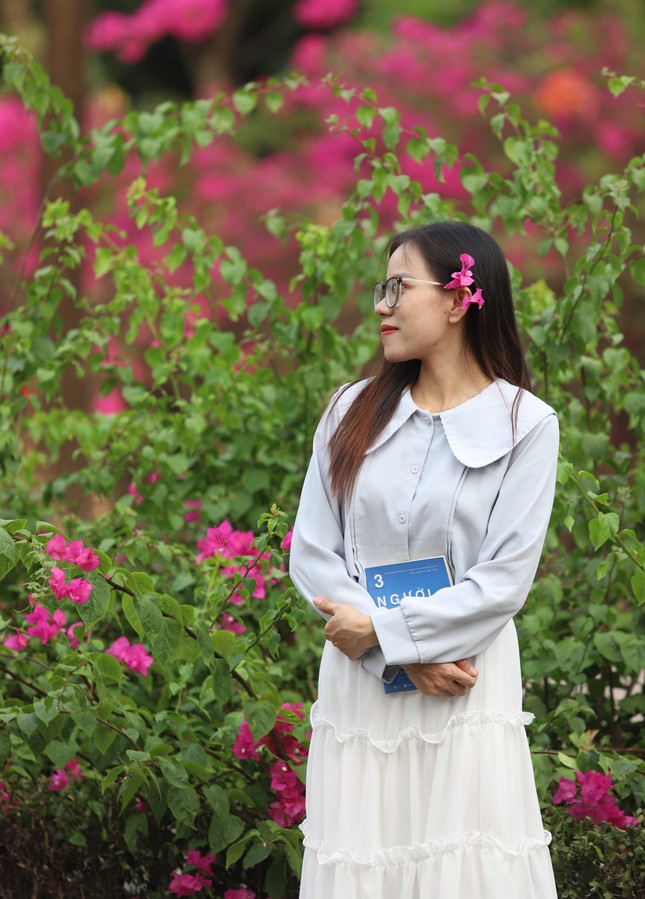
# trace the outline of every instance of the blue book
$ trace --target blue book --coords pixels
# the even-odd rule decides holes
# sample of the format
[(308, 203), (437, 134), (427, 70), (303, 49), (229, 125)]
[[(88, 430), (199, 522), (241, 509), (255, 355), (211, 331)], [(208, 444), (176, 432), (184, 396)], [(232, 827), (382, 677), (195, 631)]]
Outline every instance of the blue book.
[[(439, 590), (453, 584), (444, 555), (430, 558), (370, 567), (365, 569), (367, 588), (377, 608), (397, 608), (404, 597), (429, 597)], [(392, 682), (384, 684), (385, 694), (413, 691), (417, 689), (401, 667)]]

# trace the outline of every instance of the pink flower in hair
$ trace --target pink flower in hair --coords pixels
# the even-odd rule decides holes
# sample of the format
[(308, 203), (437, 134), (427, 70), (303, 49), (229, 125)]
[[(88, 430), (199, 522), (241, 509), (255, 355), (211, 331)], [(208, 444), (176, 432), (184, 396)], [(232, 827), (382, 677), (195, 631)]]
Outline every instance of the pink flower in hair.
[[(444, 285), (444, 289), (450, 290), (464, 287), (468, 287), (474, 283), (474, 279), (471, 267), (475, 265), (475, 261), (473, 257), (466, 253), (459, 255), (462, 266), (460, 271), (452, 273), (452, 280), (448, 282)], [(477, 288), (473, 294), (465, 296), (460, 307), (463, 309), (467, 308), (470, 304), (476, 304), (480, 310), (484, 304), (484, 300), (481, 288)]]
[(474, 281), (470, 267), (475, 264), (475, 260), (468, 254), (460, 254), (460, 260), (462, 264), (461, 271), (452, 273), (452, 280), (444, 285), (444, 289), (456, 289), (463, 287), (470, 286)]
[(467, 308), (468, 305), (477, 303), (479, 309), (481, 309), (484, 304), (484, 300), (481, 288), (477, 288), (475, 292), (471, 296), (466, 296), (462, 302), (461, 308)]

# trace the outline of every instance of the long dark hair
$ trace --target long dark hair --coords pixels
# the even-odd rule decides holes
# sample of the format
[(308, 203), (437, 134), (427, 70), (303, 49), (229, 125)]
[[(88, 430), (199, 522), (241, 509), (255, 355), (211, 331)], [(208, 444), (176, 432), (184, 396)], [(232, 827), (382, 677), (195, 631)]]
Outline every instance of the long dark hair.
[[(394, 235), (388, 247), (389, 256), (402, 245), (410, 243), (420, 252), (432, 277), (445, 283), (451, 280), (452, 273), (460, 269), (460, 255), (467, 252), (476, 260), (473, 268), (474, 286), (482, 289), (485, 303), (481, 309), (471, 305), (465, 317), (466, 341), (481, 369), (492, 380), (499, 378), (519, 387), (530, 390), (530, 380), (515, 317), (508, 266), (500, 247), (493, 238), (480, 228), (461, 221), (431, 223)], [(350, 495), (367, 450), (389, 422), (405, 389), (414, 384), (420, 372), (420, 360), (396, 363), (384, 361), (380, 371), (357, 396), (344, 416), (329, 443), (331, 488), (338, 497)], [(515, 427), (520, 391), (515, 400), (512, 411), (513, 431)]]

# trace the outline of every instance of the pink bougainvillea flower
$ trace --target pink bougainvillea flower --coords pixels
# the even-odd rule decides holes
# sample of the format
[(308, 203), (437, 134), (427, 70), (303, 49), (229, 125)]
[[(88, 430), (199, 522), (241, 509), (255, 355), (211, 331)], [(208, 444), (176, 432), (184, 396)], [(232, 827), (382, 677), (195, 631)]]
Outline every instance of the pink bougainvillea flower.
[(228, 9), (228, 0), (163, 0), (172, 10), (172, 15), (170, 19), (170, 32), (180, 39), (192, 42), (198, 42), (206, 40), (211, 34), (219, 28), (226, 16)]
[(57, 769), (51, 776), (49, 786), (49, 791), (56, 792), (61, 791), (67, 787), (69, 783), (69, 777), (64, 769)]
[(75, 650), (80, 644), (79, 639), (75, 636), (74, 632), (76, 628), (80, 627), (84, 627), (83, 621), (77, 621), (67, 628), (66, 634), (70, 642), (70, 647)]
[(146, 801), (143, 797), (139, 796), (135, 796), (135, 807), (137, 812), (142, 813), (146, 813), (149, 811), (149, 807)]
[(4, 781), (0, 781), (0, 811), (4, 811), (8, 807), (11, 802), (11, 794), (8, 792), (6, 783)]
[(123, 660), (130, 669), (146, 677), (148, 669), (153, 664), (153, 657), (147, 653), (143, 644), (138, 643), (132, 645), (125, 655)]
[(143, 501), (143, 497), (138, 491), (138, 489), (135, 483), (131, 483), (127, 489), (128, 494), (133, 495), (133, 503), (136, 505), (140, 505)]
[(191, 865), (199, 869), (209, 876), (212, 874), (212, 866), (217, 859), (216, 855), (205, 854), (203, 855), (197, 850), (188, 850), (186, 857), (186, 864)]
[(357, 11), (357, 0), (299, 0), (294, 9), (294, 16), (300, 25), (312, 29), (330, 29), (343, 24), (353, 18)]
[(106, 652), (112, 655), (120, 661), (124, 662), (130, 669), (146, 677), (148, 669), (153, 662), (153, 657), (147, 654), (146, 650), (143, 644), (130, 644), (129, 640), (124, 636), (118, 638)]
[(197, 875), (181, 873), (176, 871), (168, 887), (169, 891), (179, 896), (191, 896), (202, 889), (203, 884), (201, 878)]
[(130, 646), (129, 640), (124, 635), (116, 639), (111, 647), (105, 651), (120, 661), (124, 659), (126, 653)]
[(305, 810), (304, 785), (295, 772), (282, 760), (278, 760), (271, 768), (271, 787), (278, 797), (278, 801), (270, 804), (268, 810), (269, 816), (281, 826), (286, 827), (298, 822), (304, 817)]
[(247, 629), (242, 623), (237, 621), (230, 613), (224, 612), (222, 615), (221, 625), (219, 625), (220, 629), (225, 629), (237, 635), (244, 633)]
[(198, 520), (200, 516), (200, 511), (202, 504), (202, 500), (198, 499), (194, 500), (185, 500), (183, 504), (192, 510), (184, 514), (184, 520), (188, 523), (193, 522)]
[(462, 264), (462, 269), (458, 272), (452, 272), (452, 280), (443, 285), (445, 289), (457, 289), (461, 287), (470, 286), (474, 281), (472, 274), (471, 268), (475, 263), (474, 258), (465, 253), (460, 255), (460, 260)]
[[(608, 823), (620, 829), (638, 825), (637, 819), (631, 816), (627, 816), (617, 805), (615, 799), (609, 792), (613, 785), (611, 774), (603, 775), (599, 772), (591, 771), (586, 772), (576, 771), (576, 777), (577, 783), (562, 777), (553, 799), (554, 804), (565, 802), (569, 804), (568, 811), (572, 818), (579, 820), (587, 817), (595, 823)], [(580, 784), (580, 794), (578, 797), (578, 784)]]
[(484, 300), (481, 288), (477, 288), (475, 292), (471, 295), (465, 297), (461, 304), (461, 308), (467, 308), (468, 305), (472, 304), (476, 304), (480, 310), (484, 304)]
[(157, 469), (149, 474), (147, 479), (150, 484), (155, 484), (160, 476), (160, 473)]
[(57, 636), (58, 632), (65, 627), (65, 614), (60, 610), (56, 610), (51, 617), (49, 611), (37, 603), (32, 612), (25, 615), (26, 621), (32, 625), (27, 630), (29, 637), (39, 637), (43, 645)]
[(224, 894), (223, 899), (255, 899), (256, 893), (246, 888), (240, 888), (234, 890), (229, 888)]
[(15, 636), (9, 637), (3, 641), (3, 645), (15, 652), (19, 652), (26, 648), (29, 643), (29, 637), (16, 631)]
[(197, 557), (197, 561), (202, 561), (213, 556), (218, 553), (223, 555), (228, 548), (233, 534), (232, 525), (225, 519), (220, 525), (214, 528), (208, 528), (206, 538), (197, 542), (197, 546), (200, 551)]
[(283, 540), (281, 545), (284, 550), (288, 552), (290, 551), (291, 547), (293, 532), (293, 528), (288, 531)]
[[(100, 562), (99, 556), (89, 547), (85, 548), (80, 541), (74, 541), (68, 546), (67, 560), (74, 563), (86, 573), (95, 569), (99, 566)], [(81, 545), (76, 548), (79, 543)]]
[(67, 585), (65, 579), (65, 575), (64, 571), (56, 566), (54, 566), (51, 571), (51, 575), (49, 581), (49, 585), (57, 600), (61, 600), (67, 597)]
[(581, 797), (582, 802), (588, 805), (596, 804), (606, 797), (613, 784), (611, 775), (603, 775), (598, 772), (592, 771), (585, 772), (577, 771), (576, 778), (581, 785)]
[(73, 779), (76, 783), (77, 782), (84, 779), (84, 775), (80, 765), (77, 759), (73, 758), (65, 764), (64, 769)]
[(234, 743), (231, 750), (237, 759), (259, 759), (259, 755), (256, 751), (256, 745), (247, 722), (243, 720)]
[(46, 543), (45, 550), (53, 560), (63, 560), (66, 558), (67, 544), (62, 535), (57, 534)]
[(87, 602), (94, 586), (86, 580), (81, 578), (74, 578), (66, 585), (65, 594), (72, 602), (79, 604), (83, 604)]
[(559, 804), (563, 802), (570, 802), (575, 796), (577, 792), (577, 787), (576, 783), (564, 777), (560, 777), (559, 785), (553, 797), (553, 804)]

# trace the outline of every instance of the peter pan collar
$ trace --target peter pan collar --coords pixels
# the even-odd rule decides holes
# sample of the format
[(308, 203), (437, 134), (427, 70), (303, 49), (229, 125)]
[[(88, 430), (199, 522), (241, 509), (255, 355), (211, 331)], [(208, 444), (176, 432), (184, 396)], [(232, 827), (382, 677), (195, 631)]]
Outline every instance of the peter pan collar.
[[(481, 468), (504, 456), (544, 419), (555, 412), (551, 407), (528, 391), (523, 390), (517, 411), (517, 421), (514, 436), (512, 424), (512, 407), (519, 388), (499, 378), (477, 395), (458, 406), (439, 414), (448, 443), (456, 459), (465, 466), (471, 468)], [(395, 412), (383, 431), (366, 452), (373, 452), (393, 436), (412, 415), (427, 415), (413, 402), (409, 387), (403, 394)], [(339, 403), (339, 412), (341, 416), (355, 397), (358, 385), (352, 385), (353, 389), (346, 391)], [(365, 386), (365, 382), (360, 382), (360, 387)]]

